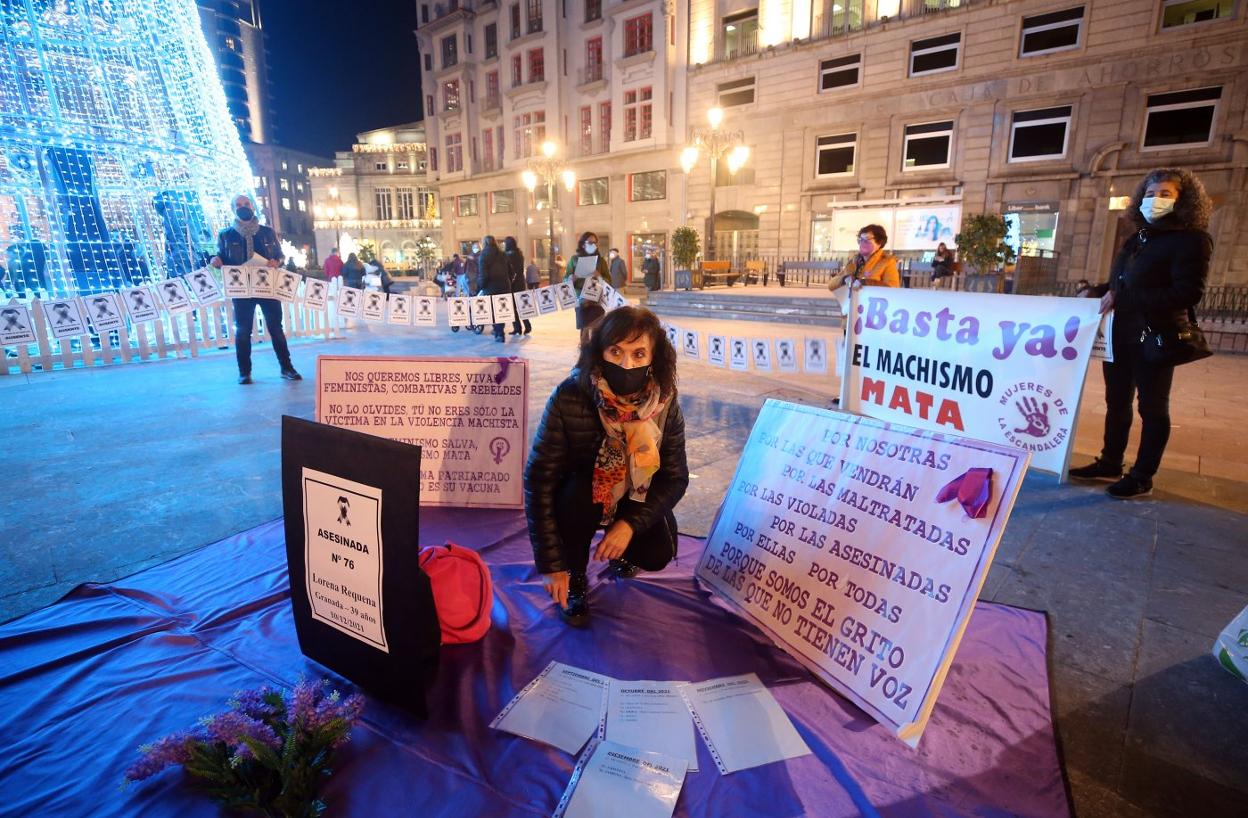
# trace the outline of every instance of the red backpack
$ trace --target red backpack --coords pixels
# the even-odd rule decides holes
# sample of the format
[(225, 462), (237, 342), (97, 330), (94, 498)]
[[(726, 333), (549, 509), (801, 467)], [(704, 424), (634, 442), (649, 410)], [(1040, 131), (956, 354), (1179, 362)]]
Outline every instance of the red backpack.
[(422, 549), (419, 556), (419, 565), (429, 578), (440, 625), (442, 645), (474, 642), (484, 637), (490, 627), (493, 598), (492, 582), (488, 567), (476, 551), (448, 542), (443, 546), (428, 546)]

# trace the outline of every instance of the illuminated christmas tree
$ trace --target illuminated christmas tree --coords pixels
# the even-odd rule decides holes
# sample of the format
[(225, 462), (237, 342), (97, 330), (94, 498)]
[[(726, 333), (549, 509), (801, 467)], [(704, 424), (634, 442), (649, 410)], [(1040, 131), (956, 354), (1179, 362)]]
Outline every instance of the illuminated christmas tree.
[(194, 0), (0, 0), (0, 249), (4, 250), (5, 293), (25, 294), (42, 289), (58, 295), (86, 294), (188, 271), (215, 246), (215, 232), (229, 222), (231, 197), (252, 190), (252, 176), (207, 46)]

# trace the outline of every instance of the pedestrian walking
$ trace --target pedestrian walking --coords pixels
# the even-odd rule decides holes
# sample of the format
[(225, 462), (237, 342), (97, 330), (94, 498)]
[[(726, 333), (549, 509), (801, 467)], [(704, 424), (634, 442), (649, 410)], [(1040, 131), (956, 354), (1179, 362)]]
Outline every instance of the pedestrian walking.
[[(507, 259), (492, 235), (485, 235), (482, 240), (478, 264), (479, 269), (475, 287), (478, 295), (497, 295), (511, 292), (509, 272)], [(495, 341), (501, 343), (505, 342), (503, 322), (495, 322), (492, 327)]]
[(645, 255), (642, 267), (645, 285), (650, 292), (661, 289), (661, 273), (660, 264), (653, 250), (647, 249)]
[(621, 289), (627, 284), (628, 276), (628, 270), (625, 261), (620, 257), (618, 249), (612, 247), (609, 252), (609, 269), (610, 281), (613, 288), (617, 290)]
[[(510, 289), (513, 294), (525, 291), (527, 287), (524, 257), (517, 244), (516, 239), (512, 236), (506, 236), (503, 242), (504, 253), (507, 258)], [(530, 334), (532, 330), (531, 322), (528, 318), (522, 319), (517, 315), (513, 323), (512, 335)]]

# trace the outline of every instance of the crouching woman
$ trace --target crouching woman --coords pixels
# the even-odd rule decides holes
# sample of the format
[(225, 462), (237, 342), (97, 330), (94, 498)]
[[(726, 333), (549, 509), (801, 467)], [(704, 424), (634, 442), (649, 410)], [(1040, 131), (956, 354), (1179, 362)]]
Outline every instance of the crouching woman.
[(526, 513), (536, 566), (565, 623), (584, 627), (589, 618), (587, 569), (592, 538), (600, 527), (606, 531), (594, 552), (595, 559), (606, 560), (615, 576), (630, 577), (640, 570), (659, 571), (676, 556), (677, 530), (673, 510), (688, 486), (683, 417), (676, 398), (676, 356), (655, 315), (647, 310), (625, 306), (608, 313), (594, 328), (571, 375), (554, 390), (540, 422), (525, 472)]

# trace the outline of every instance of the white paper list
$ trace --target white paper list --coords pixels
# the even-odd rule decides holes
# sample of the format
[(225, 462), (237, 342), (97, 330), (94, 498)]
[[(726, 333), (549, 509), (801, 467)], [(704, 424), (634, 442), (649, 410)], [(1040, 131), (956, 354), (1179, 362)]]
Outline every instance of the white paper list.
[(697, 757), (693, 723), (688, 709), (677, 688), (683, 682), (661, 681), (624, 681), (611, 679), (606, 722), (606, 737), (612, 741), (626, 746), (643, 748), (686, 760), (689, 771), (697, 771)]
[(598, 728), (603, 716), (609, 677), (552, 661), (537, 677), (518, 693), (491, 723), (491, 727), (554, 746), (574, 756)]
[(752, 672), (740, 676), (709, 680), (705, 682), (681, 685), (679, 689), (721, 773), (725, 774), (812, 753), (770, 692)]
[(552, 818), (671, 818), (682, 786), (686, 770), (684, 760), (607, 741), (601, 741), (592, 746), (576, 767), (568, 788)]

